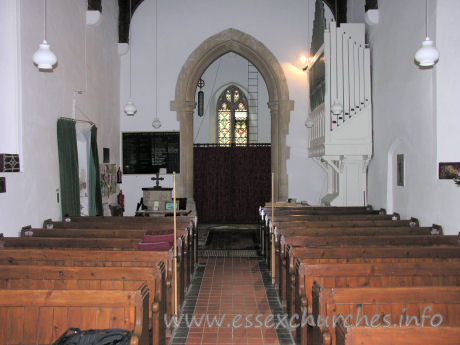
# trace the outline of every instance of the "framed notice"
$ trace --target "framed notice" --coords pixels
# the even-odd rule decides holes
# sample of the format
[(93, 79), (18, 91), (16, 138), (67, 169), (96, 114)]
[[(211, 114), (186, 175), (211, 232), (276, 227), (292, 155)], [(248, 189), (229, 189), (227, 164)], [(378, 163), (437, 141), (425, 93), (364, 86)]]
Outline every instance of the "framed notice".
[[(174, 202), (172, 201), (166, 201), (165, 204), (165, 209), (168, 210), (174, 210)], [(179, 202), (180, 201), (176, 200), (176, 210), (180, 209), (179, 208)]]
[(161, 169), (165, 169), (167, 173), (180, 173), (180, 139), (179, 132), (129, 132), (127, 133), (122, 133), (123, 170), (123, 174), (156, 174)]

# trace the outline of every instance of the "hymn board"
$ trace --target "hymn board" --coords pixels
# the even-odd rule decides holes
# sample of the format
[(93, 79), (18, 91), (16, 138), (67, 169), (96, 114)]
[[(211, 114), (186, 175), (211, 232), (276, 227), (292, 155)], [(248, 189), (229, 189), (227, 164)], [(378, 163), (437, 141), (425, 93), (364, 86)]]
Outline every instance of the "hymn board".
[(167, 173), (180, 173), (180, 145), (179, 132), (129, 132), (127, 133), (122, 133), (123, 169), (123, 174), (155, 174), (162, 168), (166, 169)]

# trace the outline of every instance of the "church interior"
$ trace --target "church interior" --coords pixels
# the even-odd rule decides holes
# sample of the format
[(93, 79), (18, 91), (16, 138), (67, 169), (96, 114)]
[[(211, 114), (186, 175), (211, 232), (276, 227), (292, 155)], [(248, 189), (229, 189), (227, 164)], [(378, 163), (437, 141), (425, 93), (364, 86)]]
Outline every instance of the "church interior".
[[(240, 344), (421, 344), (457, 344), (460, 337), (460, 143), (455, 133), (460, 130), (460, 118), (453, 104), (460, 90), (460, 67), (455, 54), (460, 52), (456, 20), (460, 15), (459, 0), (233, 0), (168, 1), (164, 0), (1, 0), (0, 5), (0, 31), (4, 44), (0, 57), (3, 66), (0, 99), (6, 107), (0, 118), (0, 344), (52, 344), (68, 329), (128, 329), (131, 345)], [(316, 317), (352, 315), (353, 325), (347, 328), (347, 318), (322, 326)], [(188, 324), (188, 318), (221, 319), (226, 324)], [(361, 310), (367, 325), (354, 323)], [(375, 315), (380, 323), (376, 328), (367, 324)]]

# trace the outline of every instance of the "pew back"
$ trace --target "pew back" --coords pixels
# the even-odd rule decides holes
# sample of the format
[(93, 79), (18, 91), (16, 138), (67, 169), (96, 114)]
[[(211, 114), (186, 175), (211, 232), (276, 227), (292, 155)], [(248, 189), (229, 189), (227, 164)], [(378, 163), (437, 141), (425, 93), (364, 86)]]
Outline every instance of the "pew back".
[(36, 344), (52, 344), (67, 328), (94, 329), (117, 328), (127, 329), (133, 332), (131, 344), (148, 345), (148, 288), (144, 285), (132, 291), (105, 291), (83, 290), (0, 290), (0, 322), (3, 330), (0, 334), (0, 343), (11, 345)]

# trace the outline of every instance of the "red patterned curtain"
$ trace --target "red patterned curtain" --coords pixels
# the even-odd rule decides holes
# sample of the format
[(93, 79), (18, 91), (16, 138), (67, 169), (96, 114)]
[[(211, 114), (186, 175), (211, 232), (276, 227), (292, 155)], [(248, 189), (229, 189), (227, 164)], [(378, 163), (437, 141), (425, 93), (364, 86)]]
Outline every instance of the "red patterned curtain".
[(196, 145), (194, 149), (194, 197), (200, 222), (245, 222), (258, 220), (258, 207), (271, 199), (271, 185), (270, 179), (271, 173), (271, 149), (269, 145), (259, 146), (236, 146), (228, 147), (204, 146)]

